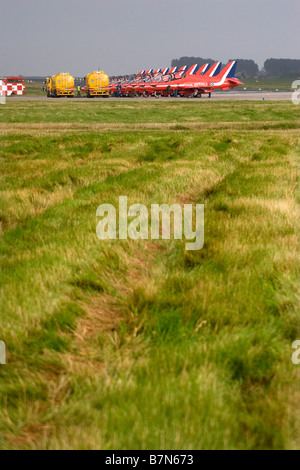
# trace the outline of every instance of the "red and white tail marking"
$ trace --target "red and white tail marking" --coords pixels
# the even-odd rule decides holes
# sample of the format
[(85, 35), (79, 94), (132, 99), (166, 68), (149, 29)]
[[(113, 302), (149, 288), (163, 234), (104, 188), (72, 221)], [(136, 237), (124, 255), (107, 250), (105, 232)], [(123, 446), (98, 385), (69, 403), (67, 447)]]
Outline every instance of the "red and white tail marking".
[(209, 67), (209, 66), (208, 62), (207, 64), (205, 64), (201, 67), (200, 68), (196, 75), (202, 75), (200, 74), (204, 75), (207, 71)]
[(187, 74), (190, 75), (194, 75), (197, 71), (199, 67), (199, 66), (200, 65), (196, 64), (194, 65), (188, 70)]
[(215, 81), (214, 85), (217, 86), (223, 85), (227, 77), (230, 76), (229, 78), (231, 78), (230, 74), (234, 73), (237, 62), (238, 61), (231, 61), (228, 65), (224, 67), (224, 68), (220, 73), (219, 75), (215, 77), (216, 80), (220, 80), (216, 83)]

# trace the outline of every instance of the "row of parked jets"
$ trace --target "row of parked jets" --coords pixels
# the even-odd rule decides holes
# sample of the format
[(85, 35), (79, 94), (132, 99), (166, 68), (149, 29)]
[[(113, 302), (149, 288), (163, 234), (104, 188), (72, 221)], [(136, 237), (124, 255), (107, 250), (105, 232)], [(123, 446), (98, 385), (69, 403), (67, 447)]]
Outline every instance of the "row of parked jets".
[(110, 94), (113, 96), (128, 96), (132, 97), (139, 96), (156, 96), (154, 97), (165, 96), (200, 97), (204, 94), (210, 94), (216, 90), (229, 90), (243, 84), (235, 76), (237, 61), (231, 61), (222, 70), (222, 62), (217, 62), (212, 66), (207, 63), (200, 67), (198, 64), (193, 65), (189, 70), (187, 66), (153, 70), (153, 69), (140, 71), (137, 75), (122, 77), (111, 77), (110, 84)]

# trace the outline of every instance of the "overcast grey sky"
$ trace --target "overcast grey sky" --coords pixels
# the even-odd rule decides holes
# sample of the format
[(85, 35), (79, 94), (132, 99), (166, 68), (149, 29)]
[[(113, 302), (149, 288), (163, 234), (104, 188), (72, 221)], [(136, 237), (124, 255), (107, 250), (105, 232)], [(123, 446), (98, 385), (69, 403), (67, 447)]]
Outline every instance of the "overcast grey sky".
[(300, 0), (112, 0), (1, 0), (0, 30), (1, 34), (0, 75), (20, 74), (27, 75), (46, 75), (67, 71), (76, 76), (83, 76), (90, 71), (100, 68), (105, 70), (109, 75), (133, 73), (143, 68), (170, 66), (171, 59), (189, 55), (214, 58), (225, 62), (229, 59), (242, 58), (253, 58), (261, 67), (266, 58), (300, 58)]

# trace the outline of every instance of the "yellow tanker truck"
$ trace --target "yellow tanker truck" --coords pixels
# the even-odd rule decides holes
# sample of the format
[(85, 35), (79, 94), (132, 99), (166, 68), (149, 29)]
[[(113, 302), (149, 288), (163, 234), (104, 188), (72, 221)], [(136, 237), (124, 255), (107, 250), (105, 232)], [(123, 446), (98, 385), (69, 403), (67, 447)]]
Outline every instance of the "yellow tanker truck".
[(87, 96), (88, 98), (96, 96), (109, 97), (109, 77), (102, 71), (94, 71), (94, 72), (87, 75), (86, 78), (86, 88)]
[(50, 97), (62, 97), (60, 96), (75, 97), (75, 86), (74, 88), (75, 79), (68, 73), (62, 73), (58, 75), (54, 75), (50, 78), (47, 78), (47, 96)]

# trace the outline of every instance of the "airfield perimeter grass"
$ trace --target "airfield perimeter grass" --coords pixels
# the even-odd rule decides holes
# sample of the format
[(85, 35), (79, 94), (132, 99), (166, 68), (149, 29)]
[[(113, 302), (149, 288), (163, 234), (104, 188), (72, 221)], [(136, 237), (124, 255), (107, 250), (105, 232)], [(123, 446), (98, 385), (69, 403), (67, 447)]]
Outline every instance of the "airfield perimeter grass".
[(45, 83), (41, 82), (32, 82), (25, 81), (25, 88), (26, 86), (25, 92), (27, 96), (45, 96), (46, 94), (47, 93), (43, 91), (43, 88), (46, 86)]
[[(1, 309), (0, 338), (6, 342), (8, 364), (0, 367), (0, 448), (5, 449), (225, 449), (300, 448), (299, 366), (292, 365), (292, 343), (300, 338), (299, 239), (299, 148), (300, 110), (290, 103), (149, 103), (145, 102), (37, 103), (14, 101), (0, 108), (1, 222)], [(100, 242), (96, 237), (96, 208), (103, 203), (118, 205), (119, 195), (127, 195), (130, 203), (205, 203), (205, 246), (200, 252), (186, 252), (184, 241), (120, 241)]]
[(291, 90), (293, 82), (299, 78), (296, 76), (293, 78), (265, 78), (241, 79), (245, 87), (256, 90)]

